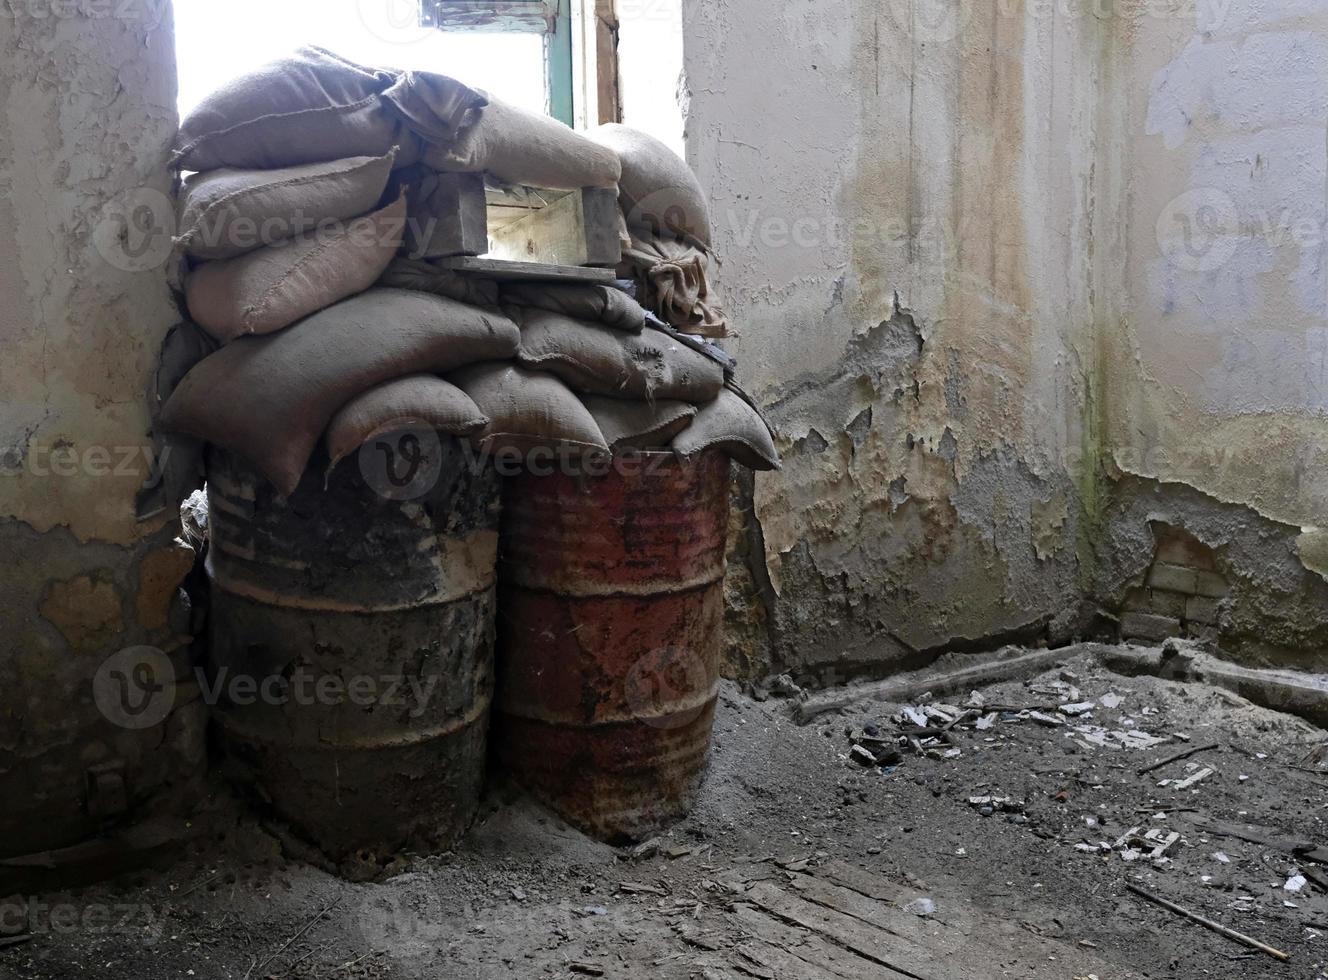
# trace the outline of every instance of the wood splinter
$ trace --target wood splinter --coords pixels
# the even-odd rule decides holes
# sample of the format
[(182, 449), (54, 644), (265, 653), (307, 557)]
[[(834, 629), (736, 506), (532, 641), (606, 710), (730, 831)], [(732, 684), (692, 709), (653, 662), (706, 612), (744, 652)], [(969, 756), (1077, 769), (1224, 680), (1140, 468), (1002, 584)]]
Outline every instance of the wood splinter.
[(1182, 907), (1131, 883), (1126, 882), (1126, 887), (1129, 891), (1165, 909), (1199, 924), (1232, 940), (1273, 957), (1283, 962), (1288, 962), (1292, 957), (1288, 954)]

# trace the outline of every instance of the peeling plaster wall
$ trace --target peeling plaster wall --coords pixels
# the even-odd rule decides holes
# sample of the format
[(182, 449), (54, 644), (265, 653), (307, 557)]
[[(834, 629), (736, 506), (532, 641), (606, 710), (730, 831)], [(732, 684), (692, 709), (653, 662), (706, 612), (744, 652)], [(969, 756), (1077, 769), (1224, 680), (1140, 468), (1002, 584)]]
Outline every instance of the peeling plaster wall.
[(1322, 595), (1328, 500), (1328, 245), (1328, 4), (1320, 0), (1207, 0), (1174, 6), (1127, 3), (1113, 22), (1112, 61), (1120, 65), (1112, 144), (1121, 147), (1118, 200), (1126, 231), (1109, 259), (1124, 271), (1119, 309), (1102, 331), (1104, 429), (1108, 461), (1115, 474), (1100, 593), (1108, 603), (1120, 596), (1114, 545), (1124, 536), (1148, 536), (1140, 522), (1152, 511), (1182, 511), (1190, 531), (1213, 546), (1235, 540), (1234, 513), (1264, 544), (1228, 551), (1232, 574), (1243, 584), (1231, 601), (1235, 621), (1221, 640), (1232, 651), (1277, 659), (1292, 656), (1289, 645), (1321, 641), (1328, 614)]
[[(134, 499), (152, 466), (145, 393), (163, 335), (176, 317), (162, 264), (152, 256), (153, 235), (135, 237), (169, 201), (168, 150), (176, 127), (174, 62), (169, 5), (163, 0), (128, 3), (6, 4), (0, 14), (0, 392), (0, 685), (0, 799), (0, 853), (11, 854), (72, 843), (129, 809), (141, 811), (184, 791), (204, 760), (201, 706), (181, 704), (162, 722), (136, 731), (110, 724), (94, 703), (92, 678), (107, 656), (134, 644), (152, 644), (183, 662), (189, 637), (176, 589), (192, 562), (192, 551), (174, 543), (173, 517), (137, 520)], [(90, 770), (101, 767), (115, 773), (103, 799), (92, 799)]]
[(731, 345), (741, 364), (741, 379), (768, 410), (786, 460), (783, 472), (759, 475), (734, 587), (765, 606), (765, 616), (733, 616), (732, 663), (798, 668), (889, 670), (942, 645), (1039, 632), (1073, 633), (1079, 604), (1085, 516), (1095, 513), (1095, 324), (1099, 311), (1093, 211), (1103, 178), (1095, 168), (1105, 32), (1095, 17), (1060, 17), (1054, 5), (958, 4), (911, 0), (821, 0), (772, 6), (755, 0), (683, 3), (688, 156), (711, 197), (724, 296), (740, 335)]

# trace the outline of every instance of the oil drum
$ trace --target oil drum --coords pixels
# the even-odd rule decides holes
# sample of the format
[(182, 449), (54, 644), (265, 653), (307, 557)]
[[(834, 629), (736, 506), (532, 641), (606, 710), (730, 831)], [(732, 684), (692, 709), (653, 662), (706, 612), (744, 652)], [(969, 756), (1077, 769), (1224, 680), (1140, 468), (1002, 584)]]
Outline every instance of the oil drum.
[(498, 678), (493, 739), (500, 764), (566, 820), (602, 840), (617, 844), (645, 838), (686, 814), (694, 804), (705, 772), (718, 690), (730, 469), (726, 455), (714, 451), (686, 464), (663, 452), (618, 458), (602, 475), (523, 473), (505, 480), (499, 567)]
[(343, 462), (325, 478), (314, 466), (288, 500), (238, 456), (213, 449), (208, 458), (210, 619), (207, 677), (229, 772), (264, 800), (300, 835), (337, 860), (367, 859), (408, 846), (424, 849), (449, 846), (472, 820), (482, 785), (493, 680), (496, 560), (500, 491), (498, 476), (457, 441), (427, 432), (421, 441), (430, 444), (428, 479), (401, 490), (373, 473), (364, 452)]

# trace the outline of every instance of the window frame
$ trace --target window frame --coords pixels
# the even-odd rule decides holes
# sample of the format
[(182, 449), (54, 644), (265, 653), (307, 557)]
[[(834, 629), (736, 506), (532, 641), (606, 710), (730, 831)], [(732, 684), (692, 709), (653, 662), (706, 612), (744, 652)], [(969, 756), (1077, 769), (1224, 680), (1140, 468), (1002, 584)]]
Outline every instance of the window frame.
[(543, 37), (545, 92), (545, 104), (548, 114), (575, 128), (584, 129), (621, 119), (617, 59), (617, 21), (615, 0), (419, 0), (419, 21), (422, 26), (455, 33), (535, 33)]

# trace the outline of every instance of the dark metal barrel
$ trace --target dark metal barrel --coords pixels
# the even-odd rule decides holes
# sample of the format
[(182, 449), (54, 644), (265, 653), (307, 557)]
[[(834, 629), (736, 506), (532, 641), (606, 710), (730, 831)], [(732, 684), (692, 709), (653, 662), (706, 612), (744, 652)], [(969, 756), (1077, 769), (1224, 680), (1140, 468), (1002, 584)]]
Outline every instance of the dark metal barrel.
[(288, 500), (235, 455), (214, 450), (209, 458), (211, 620), (208, 680), (213, 687), (228, 769), (269, 803), (299, 833), (339, 860), (393, 852), (402, 847), (448, 847), (473, 818), (482, 784), (493, 679), (496, 557), (500, 489), (497, 476), (452, 439), (431, 439), (438, 479), (412, 499), (396, 499), (375, 489), (354, 457), (341, 462), (323, 487), (323, 473), (310, 471)]
[(529, 790), (587, 833), (613, 843), (643, 839), (686, 814), (695, 803), (705, 772), (718, 689), (730, 467), (725, 455), (714, 451), (686, 464), (661, 453), (618, 460), (605, 476), (523, 475), (505, 481), (499, 577), (498, 674), (494, 737), (498, 758)]

